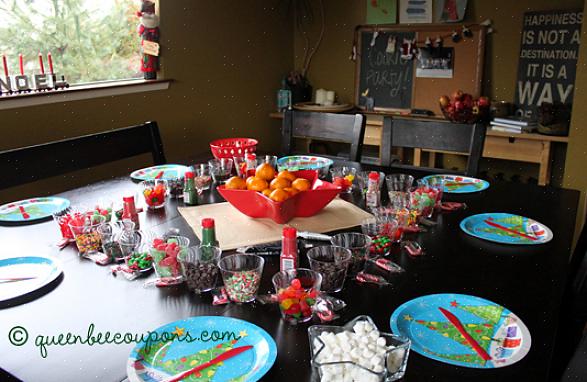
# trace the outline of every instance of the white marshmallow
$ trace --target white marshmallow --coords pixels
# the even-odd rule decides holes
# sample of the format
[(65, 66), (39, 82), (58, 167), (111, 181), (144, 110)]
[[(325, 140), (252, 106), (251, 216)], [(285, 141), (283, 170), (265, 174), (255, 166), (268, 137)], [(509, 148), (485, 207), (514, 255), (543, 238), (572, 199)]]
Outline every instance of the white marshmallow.
[(376, 343), (378, 346), (382, 347), (386, 345), (386, 341), (384, 337), (379, 337), (378, 339), (377, 337)]

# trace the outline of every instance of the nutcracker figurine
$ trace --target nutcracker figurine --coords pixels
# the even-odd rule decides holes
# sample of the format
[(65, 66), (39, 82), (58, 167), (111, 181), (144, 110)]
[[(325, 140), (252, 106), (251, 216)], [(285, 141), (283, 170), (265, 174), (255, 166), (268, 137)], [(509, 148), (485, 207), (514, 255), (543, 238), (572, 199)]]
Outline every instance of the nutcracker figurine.
[(159, 27), (159, 18), (155, 13), (155, 4), (148, 0), (142, 0), (141, 10), (137, 14), (140, 18), (141, 24), (139, 25), (138, 32), (141, 37), (142, 55), (141, 70), (144, 74), (144, 79), (156, 79), (159, 66), (159, 40), (160, 36)]

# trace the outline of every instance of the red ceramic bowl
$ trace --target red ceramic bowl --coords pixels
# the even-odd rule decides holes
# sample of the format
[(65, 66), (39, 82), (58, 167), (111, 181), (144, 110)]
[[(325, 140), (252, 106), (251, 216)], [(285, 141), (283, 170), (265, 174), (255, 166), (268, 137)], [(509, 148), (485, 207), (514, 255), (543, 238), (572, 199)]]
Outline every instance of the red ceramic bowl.
[(226, 201), (232, 205), (242, 213), (253, 218), (269, 218), (279, 224), (283, 224), (295, 217), (309, 217), (314, 215), (321, 210), (339, 194), (340, 188), (328, 182), (318, 179), (316, 170), (302, 170), (293, 172), (297, 177), (308, 179), (312, 184), (311, 190), (300, 192), (292, 197), (282, 202), (276, 202), (258, 192), (250, 190), (226, 190), (224, 185), (218, 186), (218, 192), (223, 196)]

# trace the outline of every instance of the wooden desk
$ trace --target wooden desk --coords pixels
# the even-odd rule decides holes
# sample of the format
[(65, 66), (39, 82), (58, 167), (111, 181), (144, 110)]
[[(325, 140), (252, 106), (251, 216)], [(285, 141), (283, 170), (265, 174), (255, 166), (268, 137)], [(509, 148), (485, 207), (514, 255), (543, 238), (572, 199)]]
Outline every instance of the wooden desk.
[[(499, 132), (488, 129), (482, 157), (539, 164), (538, 177), (538, 185), (548, 185), (550, 181), (552, 146), (553, 143), (568, 143), (569, 137), (550, 136), (533, 133), (523, 133), (519, 134)], [(379, 146), (380, 148), (382, 121), (383, 117), (378, 115), (367, 115), (366, 131), (363, 143), (366, 145)], [(429, 152), (428, 167), (435, 167), (436, 161), (436, 154), (441, 154), (445, 152), (432, 150), (414, 149), (414, 166), (421, 166), (422, 152)], [(282, 118), (282, 113), (271, 113), (270, 118)], [(446, 154), (467, 155), (463, 153), (451, 153)]]

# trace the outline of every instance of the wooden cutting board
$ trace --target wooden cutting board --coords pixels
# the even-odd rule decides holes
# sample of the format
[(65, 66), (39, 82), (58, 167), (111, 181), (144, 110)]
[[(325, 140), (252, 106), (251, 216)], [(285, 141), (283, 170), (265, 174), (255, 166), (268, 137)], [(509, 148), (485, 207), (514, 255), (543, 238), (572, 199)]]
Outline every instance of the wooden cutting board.
[[(270, 219), (253, 219), (241, 213), (228, 203), (211, 204), (191, 207), (179, 207), (178, 210), (199, 239), (201, 239), (201, 219), (206, 218), (215, 218), (216, 234), (222, 250), (231, 250), (240, 247), (272, 242), (281, 240), (283, 225), (278, 224)], [(303, 218), (294, 218), (286, 224), (292, 226), (301, 231), (324, 233), (359, 226), (362, 220), (374, 217), (371, 214), (346, 201), (337, 197), (319, 213), (311, 217)]]

